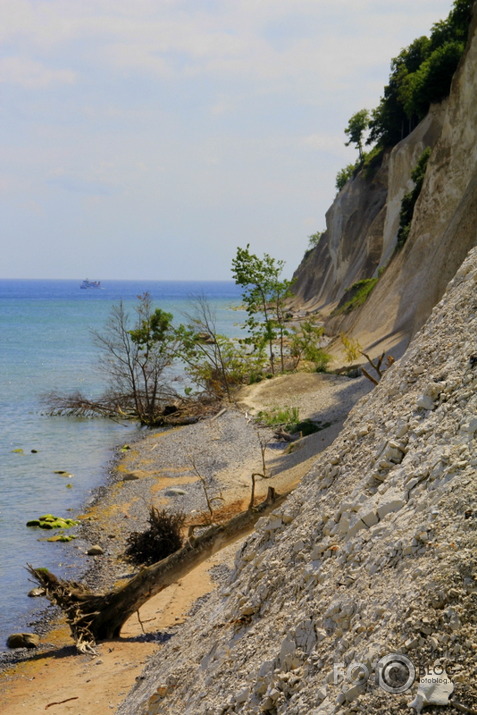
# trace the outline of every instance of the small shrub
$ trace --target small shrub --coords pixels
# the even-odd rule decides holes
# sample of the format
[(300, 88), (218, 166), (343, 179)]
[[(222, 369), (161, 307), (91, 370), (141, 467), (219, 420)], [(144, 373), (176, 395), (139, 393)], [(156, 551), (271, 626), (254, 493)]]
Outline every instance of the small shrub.
[(318, 231), (308, 237), (309, 241), (308, 248), (311, 249), (315, 248), (318, 244), (323, 236), (325, 232), (326, 231)]
[(259, 412), (257, 418), (261, 423), (271, 427), (281, 427), (286, 432), (291, 434), (300, 433), (305, 436), (315, 433), (330, 426), (331, 422), (317, 422), (309, 419), (299, 420), (299, 407), (287, 407), (285, 408), (276, 408), (269, 411), (263, 411)]
[(332, 359), (332, 356), (321, 348), (316, 348), (310, 355), (307, 359), (314, 363), (316, 372), (326, 372), (329, 364)]
[(324, 334), (324, 327), (315, 325), (311, 321), (306, 321), (299, 327), (295, 327), (290, 346), (290, 353), (295, 362), (295, 368), (302, 359), (314, 363), (317, 372), (325, 372), (332, 356), (327, 353), (319, 346), (319, 342), (322, 338)]
[(340, 338), (345, 350), (345, 354), (347, 363), (350, 364), (360, 356), (361, 352), (361, 347), (360, 343), (356, 340), (348, 336), (344, 333), (340, 333)]
[(148, 521), (150, 525), (148, 529), (143, 532), (132, 532), (127, 539), (127, 547), (125, 551), (125, 556), (130, 562), (140, 565), (150, 565), (165, 558), (182, 547), (183, 541), (181, 531), (186, 516), (182, 512), (176, 513), (169, 513), (164, 510), (159, 510), (155, 507), (151, 507)]
[(337, 191), (340, 191), (351, 178), (354, 178), (359, 167), (359, 162), (354, 164), (350, 164), (346, 167), (340, 170), (337, 175), (335, 183)]
[(351, 313), (356, 308), (364, 304), (376, 285), (379, 279), (378, 277), (373, 277), (375, 278), (362, 279), (353, 284), (347, 291), (345, 297), (345, 302), (337, 307), (333, 313), (335, 315)]

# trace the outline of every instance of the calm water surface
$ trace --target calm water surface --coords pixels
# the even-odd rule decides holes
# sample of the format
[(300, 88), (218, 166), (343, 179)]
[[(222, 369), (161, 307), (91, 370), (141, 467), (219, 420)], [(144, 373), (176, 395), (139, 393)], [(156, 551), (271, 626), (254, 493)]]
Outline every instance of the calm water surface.
[[(121, 299), (132, 312), (137, 295), (149, 291), (156, 306), (173, 313), (178, 321), (183, 320), (183, 313), (191, 309), (190, 301), (194, 296), (205, 295), (216, 313), (218, 331), (231, 335), (238, 334), (237, 321), (242, 317), (230, 308), (240, 302), (239, 290), (232, 282), (200, 283), (191, 282), (105, 281), (102, 289), (80, 290), (80, 281), (0, 280), (0, 579), (0, 649), (4, 649), (7, 636), (13, 632), (32, 629), (29, 625), (45, 605), (45, 599), (29, 599), (27, 594), (32, 586), (24, 567), (28, 563), (49, 568), (61, 577), (72, 578), (83, 561), (73, 541), (66, 544), (39, 541), (46, 533), (25, 526), (26, 521), (47, 512), (72, 517), (81, 512), (91, 495), (91, 490), (105, 482), (109, 463), (114, 455), (114, 448), (139, 434), (135, 425), (120, 425), (107, 420), (52, 417), (42, 414), (40, 396), (51, 390), (62, 392), (79, 389), (89, 395), (99, 394), (104, 386), (104, 379), (95, 369), (98, 355), (89, 332), (104, 325), (112, 306)], [(54, 473), (62, 469), (74, 475), (71, 480)]]

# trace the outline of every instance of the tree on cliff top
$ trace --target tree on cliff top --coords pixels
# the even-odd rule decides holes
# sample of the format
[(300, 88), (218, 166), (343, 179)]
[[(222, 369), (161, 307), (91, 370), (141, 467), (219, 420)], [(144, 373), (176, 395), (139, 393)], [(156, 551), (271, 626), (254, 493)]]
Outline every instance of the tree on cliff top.
[(349, 141), (344, 145), (348, 146), (352, 143), (357, 145), (359, 156), (359, 160), (362, 161), (363, 157), (363, 136), (369, 124), (369, 113), (367, 109), (362, 109), (356, 113), (351, 117), (345, 130), (345, 134), (349, 135)]
[(382, 97), (377, 107), (373, 109), (367, 119), (366, 127), (363, 126), (366, 110), (362, 110), (351, 117), (345, 132), (349, 137), (347, 144), (356, 142), (359, 152), (359, 162), (352, 164), (338, 172), (336, 179), (336, 186), (339, 191), (367, 159), (363, 154), (361, 144), (363, 131), (369, 127), (369, 135), (366, 143), (376, 145), (367, 157), (375, 151), (394, 146), (408, 135), (426, 115), (431, 104), (440, 102), (448, 96), (454, 74), (464, 51), (474, 4), (474, 0), (455, 0), (447, 18), (434, 24), (429, 37), (423, 36), (416, 39), (396, 57), (391, 60), (391, 72)]
[(410, 133), (427, 112), (431, 103), (439, 102), (447, 96), (450, 90), (451, 81), (465, 47), (474, 0), (455, 0), (447, 18), (434, 24), (429, 38), (425, 36), (416, 39), (395, 58), (391, 62), (391, 72), (388, 85), (384, 88), (384, 94), (377, 108), (371, 114), (369, 143), (376, 143), (381, 146), (393, 146)]

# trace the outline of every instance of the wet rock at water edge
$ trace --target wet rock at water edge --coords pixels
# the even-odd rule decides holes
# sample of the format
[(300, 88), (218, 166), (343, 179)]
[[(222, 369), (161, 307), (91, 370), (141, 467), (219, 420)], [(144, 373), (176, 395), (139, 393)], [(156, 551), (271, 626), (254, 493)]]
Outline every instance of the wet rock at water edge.
[(34, 648), (38, 647), (40, 640), (39, 636), (35, 634), (29, 633), (15, 633), (17, 634), (12, 634), (8, 637), (6, 645), (10, 648)]
[(45, 589), (41, 587), (37, 587), (30, 590), (27, 595), (32, 598), (45, 596), (46, 592)]

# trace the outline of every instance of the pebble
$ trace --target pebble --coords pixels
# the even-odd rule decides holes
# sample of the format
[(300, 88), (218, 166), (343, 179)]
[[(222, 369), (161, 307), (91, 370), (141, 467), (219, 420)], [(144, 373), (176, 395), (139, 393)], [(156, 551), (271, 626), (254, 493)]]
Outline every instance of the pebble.
[(104, 551), (101, 546), (97, 545), (93, 545), (86, 551), (87, 555), (103, 555)]

